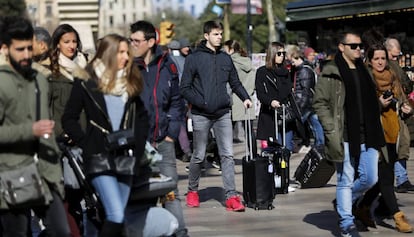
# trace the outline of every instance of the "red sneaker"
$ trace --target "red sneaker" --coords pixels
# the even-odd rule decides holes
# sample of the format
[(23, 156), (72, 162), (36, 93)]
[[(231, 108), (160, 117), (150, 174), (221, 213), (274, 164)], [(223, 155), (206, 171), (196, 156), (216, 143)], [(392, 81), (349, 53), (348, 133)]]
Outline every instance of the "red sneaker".
[(232, 196), (226, 200), (226, 210), (228, 211), (243, 212), (245, 211), (245, 207), (242, 203), (240, 199), (240, 197), (235, 195), (236, 196)]
[(199, 207), (200, 205), (199, 200), (199, 196), (197, 191), (188, 191), (186, 198), (186, 205), (189, 207)]

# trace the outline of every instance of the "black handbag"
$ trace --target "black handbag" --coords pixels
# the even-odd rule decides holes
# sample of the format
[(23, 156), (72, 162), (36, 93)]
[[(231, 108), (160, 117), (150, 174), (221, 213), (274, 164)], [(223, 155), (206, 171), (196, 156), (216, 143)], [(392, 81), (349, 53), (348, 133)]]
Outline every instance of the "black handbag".
[(119, 130), (105, 135), (106, 148), (110, 151), (111, 151), (130, 148), (134, 146), (135, 144), (135, 137), (133, 128), (129, 128), (131, 129), (125, 129)]
[[(135, 115), (135, 106), (131, 105), (125, 115), (125, 120), (124, 118), (122, 129), (110, 133), (110, 132), (92, 120), (89, 120), (91, 124), (101, 130), (105, 135), (105, 152), (94, 154), (90, 157), (90, 164), (86, 170), (87, 174), (93, 174), (108, 171), (112, 171), (117, 174), (126, 175), (133, 175), (135, 172), (135, 168), (136, 158), (134, 153), (135, 141), (134, 127)], [(130, 128), (127, 128), (129, 120), (132, 120)]]
[(47, 204), (46, 191), (46, 183), (44, 183), (38, 170), (37, 164), (34, 162), (29, 163), (31, 164), (19, 166), (15, 168), (10, 168), (6, 170), (0, 172), (0, 188), (3, 198), (7, 203), (10, 208), (22, 208), (26, 207), (39, 205), (43, 205)]
[(287, 124), (290, 123), (297, 121), (295, 120), (301, 121), (301, 112), (299, 108), (292, 93), (290, 93), (285, 103), (284, 102), (285, 108), (284, 118), (283, 115), (282, 107), (277, 108), (278, 112), (278, 120), (280, 121), (280, 125), (283, 118)]

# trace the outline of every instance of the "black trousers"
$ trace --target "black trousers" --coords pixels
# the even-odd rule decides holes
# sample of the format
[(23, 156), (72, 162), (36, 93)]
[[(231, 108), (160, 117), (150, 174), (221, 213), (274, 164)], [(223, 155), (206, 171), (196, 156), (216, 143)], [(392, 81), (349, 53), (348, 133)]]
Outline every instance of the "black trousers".
[[(51, 237), (70, 237), (70, 230), (62, 201), (60, 197), (56, 192), (52, 191), (52, 193), (54, 200), (50, 205), (37, 207), (32, 209), (38, 217), (42, 219), (44, 224), (46, 228), (46, 236)], [(30, 208), (25, 208), (21, 209), (17, 209), (3, 210), (0, 213), (0, 219), (2, 227), (2, 237), (27, 237), (30, 232), (29, 228), (30, 226)]]
[(383, 199), (385, 204), (388, 208), (391, 214), (393, 215), (399, 211), (396, 197), (394, 189), (394, 163), (396, 162), (397, 156), (396, 148), (396, 144), (391, 144), (387, 143), (387, 149), (389, 157), (389, 163), (384, 160), (380, 161), (378, 165), (378, 182), (369, 190), (365, 194), (362, 201), (361, 200), (361, 205), (370, 206), (380, 193), (381, 193)]

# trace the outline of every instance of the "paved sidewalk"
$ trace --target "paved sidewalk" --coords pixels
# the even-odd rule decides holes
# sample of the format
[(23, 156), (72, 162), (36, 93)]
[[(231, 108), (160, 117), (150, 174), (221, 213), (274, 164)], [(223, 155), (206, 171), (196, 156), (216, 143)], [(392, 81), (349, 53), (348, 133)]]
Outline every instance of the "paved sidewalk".
[[(188, 164), (177, 160), (177, 166), (180, 178), (179, 187), (183, 209), (190, 236), (195, 237), (213, 236), (220, 237), (242, 237), (253, 236), (257, 237), (274, 236), (288, 237), (323, 236), (340, 236), (337, 224), (337, 216), (332, 207), (331, 203), (335, 195), (335, 174), (326, 187), (310, 189), (297, 189), (289, 194), (277, 195), (274, 201), (275, 209), (258, 211), (248, 208), (242, 213), (229, 212), (225, 210), (221, 176), (218, 170), (210, 166), (202, 176), (200, 183), (200, 208), (189, 208), (185, 206), (185, 195), (188, 183), (185, 168)], [(389, 237), (414, 235), (399, 233), (393, 229), (394, 220), (386, 220), (375, 229), (371, 229), (367, 232), (362, 232), (361, 236), (365, 237), (372, 236), (380, 236)], [(414, 193), (397, 194), (398, 202), (410, 221), (414, 226)], [(244, 154), (244, 144), (234, 144), (236, 171), (236, 186), (238, 191), (242, 193), (242, 174), (241, 159)], [(290, 173), (292, 177), (297, 166), (303, 157), (305, 153), (298, 153), (292, 155)], [(414, 181), (414, 157), (408, 163), (410, 180)], [(414, 151), (411, 147), (411, 156), (414, 156)]]

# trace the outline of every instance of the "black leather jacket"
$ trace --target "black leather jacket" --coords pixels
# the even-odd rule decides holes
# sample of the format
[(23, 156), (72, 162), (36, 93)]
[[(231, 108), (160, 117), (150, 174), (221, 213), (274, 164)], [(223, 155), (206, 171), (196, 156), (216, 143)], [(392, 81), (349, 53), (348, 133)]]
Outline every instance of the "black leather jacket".
[(297, 103), (303, 115), (308, 112), (313, 112), (312, 105), (313, 97), (314, 93), (314, 89), (316, 82), (315, 74), (313, 70), (310, 66), (302, 64), (296, 68), (296, 77), (295, 98)]

